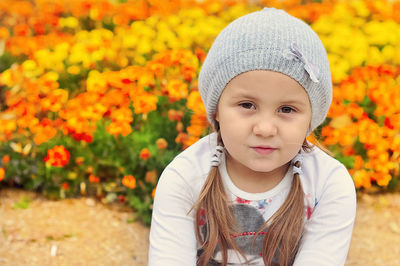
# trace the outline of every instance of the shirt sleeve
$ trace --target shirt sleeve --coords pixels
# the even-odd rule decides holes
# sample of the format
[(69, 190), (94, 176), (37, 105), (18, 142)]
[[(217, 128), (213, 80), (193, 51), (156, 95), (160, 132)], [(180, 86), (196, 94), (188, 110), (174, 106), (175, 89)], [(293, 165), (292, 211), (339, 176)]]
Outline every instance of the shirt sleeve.
[(193, 201), (192, 189), (185, 179), (175, 169), (170, 167), (165, 169), (161, 176), (157, 186), (154, 202), (150, 233), (149, 266), (158, 266), (172, 265), (176, 266), (183, 265), (187, 266), (196, 265), (197, 246), (197, 241), (195, 233), (194, 215), (195, 209), (188, 214), (194, 202)]
[(314, 265), (323, 266), (333, 266), (344, 265), (346, 259), (350, 244), (356, 211), (356, 194), (353, 181), (346, 168), (341, 165), (331, 172), (323, 188), (318, 202), (314, 209), (310, 219), (305, 223), (304, 232), (294, 264), (296, 266)]

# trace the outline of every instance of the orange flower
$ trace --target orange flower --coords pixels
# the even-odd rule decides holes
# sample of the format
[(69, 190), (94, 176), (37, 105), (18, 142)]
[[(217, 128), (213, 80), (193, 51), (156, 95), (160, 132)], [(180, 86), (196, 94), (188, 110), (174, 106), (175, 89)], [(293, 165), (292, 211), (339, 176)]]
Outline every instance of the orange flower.
[(24, 36), (28, 35), (28, 34), (30, 30), (28, 26), (29, 25), (23, 24), (16, 24), (18, 25), (14, 26), (13, 30), (15, 35), (20, 36)]
[(192, 145), (200, 139), (200, 137), (193, 136), (189, 136), (183, 143), (184, 144), (183, 147), (185, 149), (190, 146)]
[(89, 181), (92, 183), (99, 183), (100, 181), (99, 177), (94, 176), (96, 175), (91, 174), (89, 177)]
[(164, 65), (156, 62), (151, 61), (149, 62), (148, 62), (146, 66), (149, 70), (149, 71), (153, 72), (156, 76), (156, 77), (160, 79), (164, 73), (165, 67)]
[(163, 138), (159, 138), (156, 142), (156, 144), (158, 148), (158, 149), (162, 150), (167, 148), (168, 144), (166, 140)]
[(129, 176), (124, 176), (124, 178), (122, 180), (122, 184), (127, 187), (131, 189), (134, 189), (136, 186), (136, 179), (131, 175), (127, 175)]
[(189, 134), (190, 135), (198, 137), (200, 137), (202, 134), (206, 129), (208, 125), (208, 121), (206, 115), (198, 114), (194, 113), (191, 117), (190, 125), (191, 126), (187, 127), (187, 131)]
[(168, 117), (170, 121), (181, 121), (183, 117), (183, 112), (181, 111), (173, 110), (175, 109), (170, 109), (168, 112)]
[(133, 104), (135, 114), (146, 114), (157, 109), (157, 106), (158, 98), (150, 93), (144, 92), (140, 93), (140, 92), (134, 96), (131, 92), (131, 97)]
[(176, 131), (178, 132), (182, 132), (184, 128), (184, 126), (182, 122), (178, 122), (176, 125)]
[(57, 135), (57, 130), (52, 120), (45, 118), (37, 125), (32, 127), (31, 131), (35, 134), (34, 141), (36, 145), (39, 145), (48, 141)]
[(353, 169), (358, 170), (363, 168), (364, 162), (364, 161), (360, 155), (355, 155), (357, 156), (354, 156), (355, 161)]
[(5, 27), (0, 27), (0, 39), (6, 39), (8, 38), (10, 34), (8, 29)]
[(186, 133), (180, 132), (175, 139), (175, 142), (178, 143), (183, 143), (187, 140), (188, 136)]
[(9, 155), (5, 155), (4, 157), (3, 155), (2, 162), (4, 164), (8, 164), (10, 161), (10, 156)]
[(111, 134), (111, 135), (118, 136), (120, 133), (122, 136), (126, 136), (128, 135), (132, 132), (132, 128), (130, 124), (131, 123), (121, 122), (111, 122), (106, 128), (107, 132)]
[(93, 173), (94, 170), (92, 166), (88, 166), (86, 170), (87, 173)]
[(204, 105), (202, 101), (200, 93), (196, 90), (191, 92), (188, 97), (186, 106), (197, 114), (202, 115), (206, 115), (206, 113)]
[(207, 53), (202, 49), (197, 47), (195, 50), (196, 57), (201, 61), (199, 62), (203, 62), (205, 60)]
[(156, 186), (152, 191), (152, 198), (154, 199), (156, 191)]
[(140, 153), (139, 157), (144, 160), (146, 160), (151, 156), (150, 151), (146, 148), (144, 148)]
[(55, 147), (49, 150), (48, 149), (47, 155), (44, 159), (44, 160), (46, 163), (56, 167), (62, 167), (68, 164), (68, 163), (70, 156), (69, 152), (68, 151), (64, 146), (60, 145), (59, 146), (55, 146)]
[(168, 95), (171, 101), (173, 102), (187, 97), (188, 95), (188, 85), (180, 80), (172, 80), (168, 82), (167, 87)]
[(371, 187), (371, 184), (370, 173), (363, 169), (356, 171), (353, 175), (353, 179), (355, 183), (355, 187), (358, 188), (363, 187), (367, 189)]
[(146, 172), (145, 179), (146, 182), (155, 184), (156, 183), (157, 173), (154, 169), (153, 171), (150, 171)]
[(2, 181), (3, 180), (5, 176), (5, 172), (4, 168), (0, 168), (0, 181)]
[(75, 159), (75, 163), (78, 165), (80, 165), (84, 162), (84, 158), (82, 157), (78, 157)]
[(67, 102), (68, 98), (68, 91), (63, 89), (55, 89), (50, 92), (46, 97), (41, 100), (42, 110), (45, 111), (58, 112), (64, 105)]

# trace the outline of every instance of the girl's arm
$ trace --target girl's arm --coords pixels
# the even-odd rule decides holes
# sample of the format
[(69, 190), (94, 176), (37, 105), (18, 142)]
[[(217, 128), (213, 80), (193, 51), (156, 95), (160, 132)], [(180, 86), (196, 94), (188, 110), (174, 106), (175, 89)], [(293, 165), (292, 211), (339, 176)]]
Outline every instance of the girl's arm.
[(342, 165), (334, 169), (328, 177), (321, 194), (320, 199), (309, 220), (305, 223), (304, 233), (294, 265), (297, 266), (304, 265), (333, 266), (344, 265), (349, 248), (356, 212), (356, 195), (353, 181), (344, 166)]
[(185, 179), (174, 169), (166, 168), (162, 174), (158, 183), (155, 195), (150, 233), (149, 266), (161, 265), (160, 266), (172, 265), (176, 266), (183, 265), (188, 266), (196, 264), (196, 250), (197, 252), (194, 218), (194, 211), (187, 215), (193, 204), (192, 195), (192, 189)]

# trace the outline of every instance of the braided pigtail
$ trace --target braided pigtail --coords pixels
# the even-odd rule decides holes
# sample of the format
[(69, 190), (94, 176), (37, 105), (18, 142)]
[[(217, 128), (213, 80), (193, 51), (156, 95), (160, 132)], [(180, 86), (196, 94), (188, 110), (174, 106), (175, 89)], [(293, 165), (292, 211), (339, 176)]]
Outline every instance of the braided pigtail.
[[(196, 234), (198, 239), (202, 245), (202, 252), (198, 259), (197, 265), (203, 266), (208, 264), (217, 248), (222, 252), (222, 265), (226, 265), (228, 260), (228, 249), (233, 249), (237, 251), (245, 258), (245, 256), (237, 245), (232, 237), (236, 230), (236, 223), (231, 210), (228, 205), (229, 200), (226, 194), (221, 176), (218, 167), (220, 160), (220, 156), (223, 151), (223, 143), (219, 132), (216, 133), (218, 134), (216, 151), (211, 160), (211, 168), (208, 176), (197, 200), (192, 209), (196, 209), (195, 221), (196, 223)], [(205, 226), (205, 231), (206, 233), (202, 235), (202, 227)]]

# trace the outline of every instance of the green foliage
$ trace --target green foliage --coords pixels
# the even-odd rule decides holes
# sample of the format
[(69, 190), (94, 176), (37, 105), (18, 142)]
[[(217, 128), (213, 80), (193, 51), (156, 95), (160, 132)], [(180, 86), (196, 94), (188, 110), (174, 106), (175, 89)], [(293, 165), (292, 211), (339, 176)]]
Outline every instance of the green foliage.
[(29, 208), (29, 207), (31, 200), (31, 199), (26, 197), (22, 197), (18, 202), (14, 203), (13, 208), (14, 209), (25, 209)]

